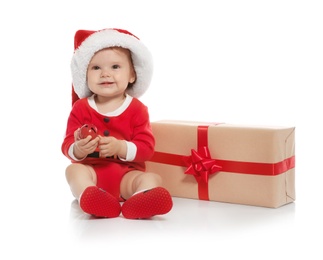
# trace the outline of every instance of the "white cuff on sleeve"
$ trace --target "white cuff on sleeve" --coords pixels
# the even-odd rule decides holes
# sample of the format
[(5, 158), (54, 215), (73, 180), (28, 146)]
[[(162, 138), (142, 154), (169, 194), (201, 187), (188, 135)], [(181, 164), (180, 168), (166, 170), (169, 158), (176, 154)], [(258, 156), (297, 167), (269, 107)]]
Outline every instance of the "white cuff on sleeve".
[(125, 161), (133, 161), (135, 158), (137, 152), (137, 148), (135, 144), (131, 142), (125, 141), (127, 146), (127, 155), (125, 159), (123, 158), (119, 158), (120, 160)]

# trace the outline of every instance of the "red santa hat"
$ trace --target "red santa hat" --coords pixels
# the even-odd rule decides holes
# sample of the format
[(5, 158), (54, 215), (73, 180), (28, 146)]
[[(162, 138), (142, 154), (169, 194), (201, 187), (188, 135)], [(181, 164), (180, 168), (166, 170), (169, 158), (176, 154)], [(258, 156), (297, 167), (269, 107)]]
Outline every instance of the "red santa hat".
[(73, 84), (72, 93), (72, 103), (74, 103), (77, 99), (87, 97), (92, 94), (87, 85), (86, 78), (88, 65), (94, 54), (99, 50), (110, 47), (122, 47), (130, 50), (134, 67), (136, 74), (136, 80), (132, 87), (126, 90), (128, 94), (134, 97), (140, 97), (148, 88), (151, 81), (153, 69), (153, 63), (151, 53), (141, 41), (138, 37), (127, 31), (122, 29), (109, 28), (97, 31), (83, 30), (78, 30), (75, 35), (74, 42), (74, 54), (72, 58), (71, 67)]

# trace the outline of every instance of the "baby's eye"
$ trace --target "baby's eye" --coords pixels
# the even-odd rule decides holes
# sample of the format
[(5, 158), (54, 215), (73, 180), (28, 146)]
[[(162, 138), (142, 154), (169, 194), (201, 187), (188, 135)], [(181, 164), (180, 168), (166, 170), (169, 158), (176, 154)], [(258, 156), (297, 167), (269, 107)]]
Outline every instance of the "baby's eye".
[(95, 70), (99, 70), (101, 68), (98, 66), (93, 66), (92, 69)]
[(113, 65), (112, 67), (113, 69), (117, 69), (121, 67), (118, 65)]

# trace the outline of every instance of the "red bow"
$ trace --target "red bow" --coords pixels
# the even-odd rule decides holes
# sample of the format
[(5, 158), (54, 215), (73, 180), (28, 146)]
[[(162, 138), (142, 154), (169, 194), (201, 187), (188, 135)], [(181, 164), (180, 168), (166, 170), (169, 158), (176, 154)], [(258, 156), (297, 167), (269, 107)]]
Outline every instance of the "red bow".
[(192, 155), (187, 158), (187, 162), (189, 165), (185, 172), (185, 174), (190, 174), (194, 175), (194, 177), (198, 179), (202, 179), (205, 183), (208, 183), (208, 179), (209, 175), (217, 172), (221, 170), (222, 166), (216, 165), (216, 160), (212, 159), (211, 160), (210, 153), (208, 147), (204, 146), (198, 149), (198, 152), (191, 148), (191, 154)]

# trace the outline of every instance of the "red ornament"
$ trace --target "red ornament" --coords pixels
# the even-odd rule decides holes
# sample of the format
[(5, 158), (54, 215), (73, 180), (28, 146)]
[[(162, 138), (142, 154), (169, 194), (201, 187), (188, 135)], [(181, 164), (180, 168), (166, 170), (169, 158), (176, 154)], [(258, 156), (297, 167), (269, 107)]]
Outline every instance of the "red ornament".
[(83, 139), (90, 135), (92, 138), (93, 139), (97, 137), (98, 136), (97, 131), (97, 127), (95, 125), (91, 124), (85, 124), (80, 128), (80, 132), (79, 137), (81, 139)]

